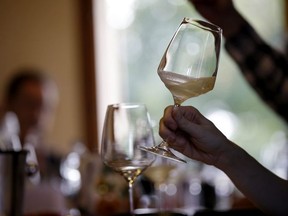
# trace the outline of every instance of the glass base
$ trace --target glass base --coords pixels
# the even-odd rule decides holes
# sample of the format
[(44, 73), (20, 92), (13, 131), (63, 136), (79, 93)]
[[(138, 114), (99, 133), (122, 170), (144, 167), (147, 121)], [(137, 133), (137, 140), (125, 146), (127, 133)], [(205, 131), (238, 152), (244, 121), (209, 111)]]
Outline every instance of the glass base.
[(162, 143), (157, 146), (148, 148), (144, 146), (140, 146), (140, 149), (154, 154), (160, 156), (165, 157), (165, 158), (173, 160), (178, 162), (187, 163), (185, 160), (178, 157), (170, 150), (167, 144), (164, 140)]

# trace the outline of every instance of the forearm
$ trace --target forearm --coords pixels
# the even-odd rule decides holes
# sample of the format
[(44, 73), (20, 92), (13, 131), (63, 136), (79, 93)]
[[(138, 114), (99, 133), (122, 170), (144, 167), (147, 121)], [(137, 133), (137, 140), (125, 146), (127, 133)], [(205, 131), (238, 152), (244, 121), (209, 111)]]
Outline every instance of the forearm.
[(241, 30), (242, 26), (246, 25), (247, 23), (246, 21), (238, 11), (234, 9), (231, 10), (227, 13), (229, 14), (223, 14), (223, 16), (217, 16), (220, 18), (215, 22), (217, 22), (216, 24), (223, 29), (223, 36), (227, 39), (234, 36), (236, 34)]
[(231, 143), (231, 148), (228, 154), (222, 158), (216, 166), (220, 169), (226, 173), (240, 191), (252, 202), (260, 209), (267, 213), (270, 213), (274, 215), (288, 215), (288, 208), (287, 204), (288, 196), (288, 182), (278, 177), (265, 168), (246, 152), (235, 144)]
[(232, 0), (189, 0), (200, 14), (205, 18), (211, 22), (217, 25), (223, 29), (223, 34), (225, 38), (227, 38), (233, 35), (238, 32), (245, 20), (235, 7)]
[(288, 92), (287, 88), (285, 87), (288, 80), (288, 60), (286, 56), (274, 49), (266, 43), (263, 40), (247, 22), (239, 31), (232, 36), (226, 39), (225, 48), (237, 64), (241, 70), (246, 79), (257, 92), (262, 99), (287, 121), (288, 121), (288, 115), (287, 111), (288, 107), (288, 101), (286, 96)]

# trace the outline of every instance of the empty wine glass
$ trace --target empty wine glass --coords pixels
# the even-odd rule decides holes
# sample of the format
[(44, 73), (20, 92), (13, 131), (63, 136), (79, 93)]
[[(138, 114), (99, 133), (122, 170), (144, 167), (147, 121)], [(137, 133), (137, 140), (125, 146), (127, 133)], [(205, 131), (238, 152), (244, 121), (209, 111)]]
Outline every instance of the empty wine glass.
[[(185, 17), (178, 28), (171, 40), (161, 60), (157, 71), (159, 76), (172, 95), (174, 100), (174, 106), (180, 106), (185, 100), (208, 92), (213, 89), (215, 82), (218, 68), (219, 56), (221, 43), (222, 31), (218, 26), (210, 23)], [(168, 143), (163, 141), (158, 145), (151, 148), (144, 147), (142, 148), (155, 154), (182, 162), (187, 162), (173, 154), (169, 148)]]
[(133, 200), (133, 192), (132, 187), (136, 179), (146, 168), (152, 164), (156, 156), (140, 149), (139, 146), (151, 147), (155, 144), (154, 140), (153, 131), (151, 126), (148, 112), (145, 105), (134, 103), (123, 103), (121, 104), (117, 104), (109, 105), (107, 108), (103, 131), (101, 147), (101, 156), (104, 163), (115, 171), (119, 173), (127, 180), (129, 187), (129, 192), (130, 212), (132, 216), (134, 211)]
[(144, 174), (148, 179), (152, 181), (154, 185), (155, 191), (157, 197), (155, 205), (156, 209), (157, 208), (158, 212), (162, 213), (166, 210), (165, 207), (164, 202), (165, 204), (165, 198), (164, 193), (161, 189), (162, 186), (166, 183), (170, 176), (173, 171), (173, 170), (177, 169), (177, 165), (175, 161), (167, 159), (163, 157), (157, 157), (152, 165), (146, 170)]

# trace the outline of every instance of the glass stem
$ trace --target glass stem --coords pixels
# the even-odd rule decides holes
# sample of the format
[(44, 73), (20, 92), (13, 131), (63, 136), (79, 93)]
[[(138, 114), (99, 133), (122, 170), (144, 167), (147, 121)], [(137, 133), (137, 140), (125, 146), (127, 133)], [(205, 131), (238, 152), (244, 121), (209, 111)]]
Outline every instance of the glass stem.
[(136, 215), (134, 213), (134, 206), (133, 191), (133, 183), (129, 182), (129, 199), (130, 211), (130, 215), (132, 216)]
[(159, 183), (157, 183), (156, 187), (158, 198), (159, 199), (158, 202), (158, 210), (161, 215), (164, 211), (164, 199), (163, 192), (161, 190), (161, 184)]

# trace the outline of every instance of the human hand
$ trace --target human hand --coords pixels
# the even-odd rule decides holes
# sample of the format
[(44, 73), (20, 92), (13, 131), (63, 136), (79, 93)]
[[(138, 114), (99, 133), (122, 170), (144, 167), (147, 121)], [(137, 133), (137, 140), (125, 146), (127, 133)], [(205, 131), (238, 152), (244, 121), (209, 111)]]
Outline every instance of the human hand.
[(169, 146), (187, 156), (192, 159), (198, 160), (207, 164), (217, 166), (222, 157), (225, 152), (229, 152), (229, 149), (232, 143), (225, 137), (221, 131), (217, 129), (213, 123), (206, 118), (195, 108), (191, 106), (182, 106), (178, 107), (168, 106), (165, 110), (162, 118), (160, 121), (160, 126), (159, 133), (162, 138), (169, 143)]

